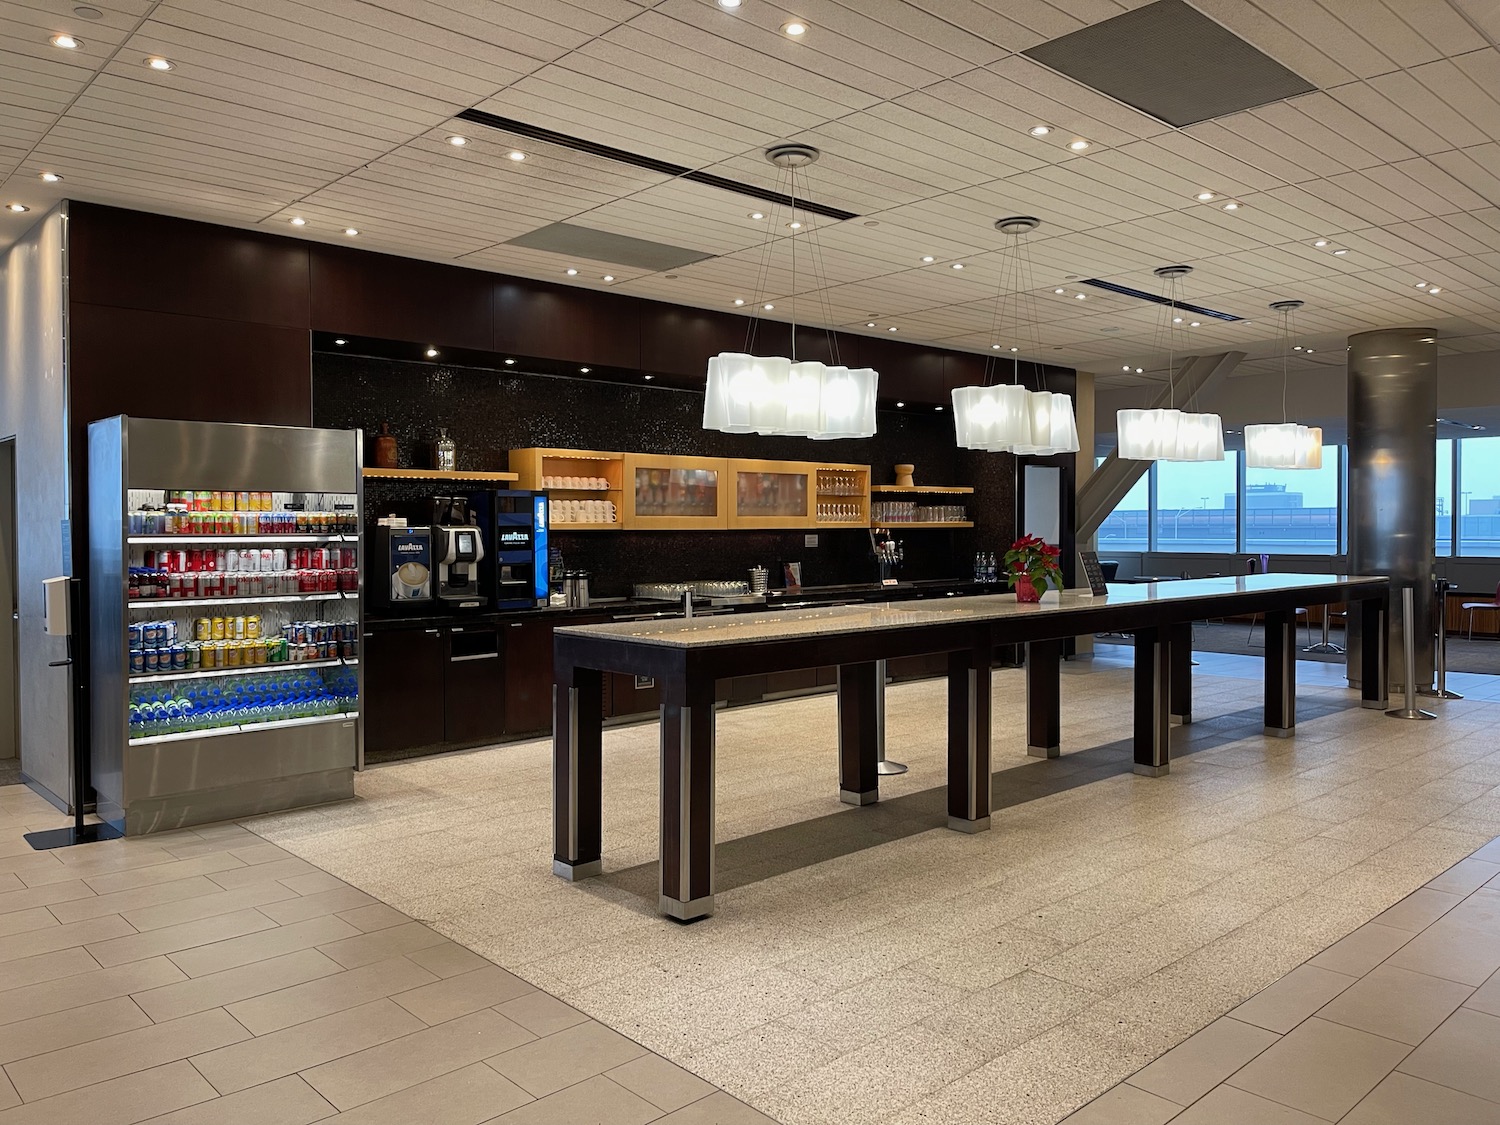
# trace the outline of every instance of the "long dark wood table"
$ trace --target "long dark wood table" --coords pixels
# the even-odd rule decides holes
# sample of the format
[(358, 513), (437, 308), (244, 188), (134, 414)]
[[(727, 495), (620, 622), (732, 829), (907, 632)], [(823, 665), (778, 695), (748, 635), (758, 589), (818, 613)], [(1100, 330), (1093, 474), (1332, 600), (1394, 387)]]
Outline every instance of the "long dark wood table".
[(661, 685), (661, 769), (660, 910), (680, 922), (708, 916), (714, 911), (715, 681), (726, 677), (838, 665), (837, 712), (840, 798), (860, 806), (878, 800), (878, 661), (935, 653), (948, 653), (948, 827), (965, 832), (985, 831), (991, 823), (991, 664), (997, 644), (1027, 644), (1028, 753), (1044, 757), (1060, 753), (1060, 660), (1066, 638), (1100, 631), (1134, 634), (1134, 742), (1135, 772), (1158, 777), (1170, 769), (1170, 723), (1191, 721), (1191, 632), (1193, 620), (1257, 613), (1265, 615), (1265, 731), (1286, 738), (1295, 730), (1296, 611), (1303, 606), (1347, 602), (1362, 614), (1362, 705), (1385, 708), (1389, 581), (1383, 577), (1263, 574), (1110, 587), (1107, 598), (1068, 592), (1057, 603), (1021, 604), (1008, 594), (557, 628), (554, 644), (554, 873), (573, 881), (602, 872), (602, 690), (605, 671), (655, 677)]

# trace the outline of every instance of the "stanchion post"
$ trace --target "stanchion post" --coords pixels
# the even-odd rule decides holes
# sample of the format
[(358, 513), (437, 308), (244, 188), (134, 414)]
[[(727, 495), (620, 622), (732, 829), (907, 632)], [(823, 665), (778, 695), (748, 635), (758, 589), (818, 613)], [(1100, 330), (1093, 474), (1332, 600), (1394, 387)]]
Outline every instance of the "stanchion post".
[(909, 767), (905, 764), (888, 760), (886, 754), (886, 703), (885, 694), (887, 666), (884, 660), (876, 661), (876, 720), (877, 742), (877, 775), (882, 776), (891, 776), (906, 773)]
[(1405, 678), (1404, 693), (1405, 707), (1385, 711), (1387, 717), (1415, 720), (1431, 720), (1437, 717), (1435, 713), (1416, 708), (1415, 667), (1415, 639), (1414, 590), (1410, 585), (1402, 588), (1403, 649)]
[(1447, 634), (1446, 619), (1447, 594), (1453, 584), (1445, 577), (1436, 579), (1434, 585), (1438, 614), (1438, 620), (1436, 638), (1436, 685), (1434, 689), (1419, 689), (1418, 694), (1434, 698), (1447, 699), (1464, 699), (1462, 694), (1446, 690), (1446, 638)]

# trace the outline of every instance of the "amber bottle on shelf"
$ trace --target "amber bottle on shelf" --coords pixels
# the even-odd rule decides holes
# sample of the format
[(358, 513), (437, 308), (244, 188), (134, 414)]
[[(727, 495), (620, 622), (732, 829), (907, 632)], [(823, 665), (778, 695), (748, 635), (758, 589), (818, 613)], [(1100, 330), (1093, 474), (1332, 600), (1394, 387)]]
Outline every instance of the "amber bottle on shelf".
[(397, 442), (395, 436), (390, 433), (389, 423), (381, 423), (380, 432), (374, 440), (374, 466), (378, 468), (398, 468)]

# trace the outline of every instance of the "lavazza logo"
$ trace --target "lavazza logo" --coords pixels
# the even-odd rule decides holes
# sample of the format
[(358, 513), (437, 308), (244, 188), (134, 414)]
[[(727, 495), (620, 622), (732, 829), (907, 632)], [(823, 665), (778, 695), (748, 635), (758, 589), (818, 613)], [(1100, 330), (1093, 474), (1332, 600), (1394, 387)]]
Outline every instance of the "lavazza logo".
[(396, 549), (398, 553), (421, 553), (423, 550), (423, 545), (418, 542), (406, 542), (396, 544)]

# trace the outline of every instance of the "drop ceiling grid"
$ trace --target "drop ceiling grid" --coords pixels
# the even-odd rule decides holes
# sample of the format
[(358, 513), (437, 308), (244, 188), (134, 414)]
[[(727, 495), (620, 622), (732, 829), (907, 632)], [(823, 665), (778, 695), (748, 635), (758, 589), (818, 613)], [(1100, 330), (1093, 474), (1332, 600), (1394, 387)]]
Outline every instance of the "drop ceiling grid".
[[(375, 237), (386, 224), (426, 225), (436, 234), (449, 234), (459, 247), (454, 254), (467, 253), (520, 235), (554, 220), (546, 208), (537, 204), (521, 210), (455, 200), (447, 201), (435, 193), (424, 198), (404, 184), (371, 169), (365, 169), (306, 196), (297, 204), (296, 213), (305, 219), (317, 211), (358, 216), (358, 221), (345, 219), (345, 226), (352, 222), (368, 237)], [(566, 208), (553, 208), (553, 214), (561, 214)]]
[(638, 14), (641, 9), (626, 3), (609, 5), (607, 13), (588, 12), (579, 0), (541, 5), (525, 0), (459, 0), (455, 3), (442, 0), (380, 0), (368, 5), (426, 25), (443, 34), (451, 34), (483, 44), (505, 43), (509, 49), (542, 61), (553, 61)]

